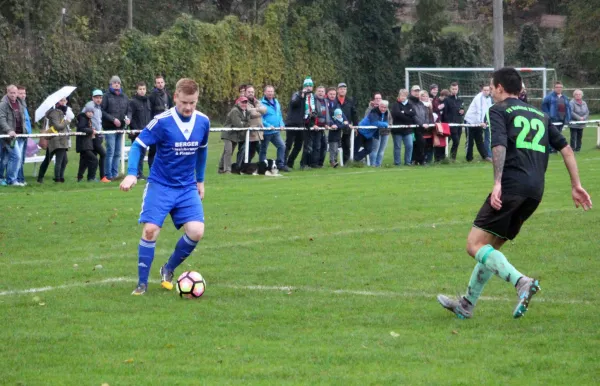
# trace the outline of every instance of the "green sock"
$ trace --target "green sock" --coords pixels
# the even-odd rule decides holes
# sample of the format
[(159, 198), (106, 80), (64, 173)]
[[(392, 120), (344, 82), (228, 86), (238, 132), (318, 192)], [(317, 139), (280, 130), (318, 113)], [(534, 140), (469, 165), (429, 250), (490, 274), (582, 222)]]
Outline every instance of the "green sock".
[(479, 298), (484, 287), (488, 280), (493, 276), (493, 272), (480, 263), (477, 263), (473, 271), (470, 279), (465, 297), (470, 303), (474, 306)]
[(517, 282), (523, 275), (515, 269), (501, 252), (495, 249), (490, 245), (485, 245), (476, 254), (475, 258), (476, 260), (505, 281), (510, 282), (515, 286)]

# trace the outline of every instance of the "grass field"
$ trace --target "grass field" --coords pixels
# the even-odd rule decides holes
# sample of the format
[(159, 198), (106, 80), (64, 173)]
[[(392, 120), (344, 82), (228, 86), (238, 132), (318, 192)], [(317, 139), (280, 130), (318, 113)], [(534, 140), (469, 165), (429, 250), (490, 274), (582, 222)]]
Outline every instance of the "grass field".
[[(0, 341), (0, 384), (6, 385), (265, 384), (405, 385), (484, 384), (595, 385), (600, 381), (600, 284), (598, 280), (600, 215), (597, 209), (585, 213), (572, 207), (568, 175), (559, 156), (550, 157), (544, 201), (515, 241), (506, 245), (504, 253), (518, 269), (541, 280), (542, 290), (523, 319), (514, 320), (511, 314), (517, 296), (510, 285), (494, 277), (487, 286), (472, 320), (460, 321), (437, 304), (435, 294), (463, 292), (475, 262), (464, 251), (466, 236), (475, 215), (492, 186), (492, 167), (485, 163), (442, 165), (423, 168), (352, 168), (290, 173), (281, 178), (216, 175), (216, 163), (222, 149), (218, 134), (211, 137), (205, 206), (207, 232), (203, 241), (182, 268), (201, 271), (209, 285), (200, 301), (184, 300), (159, 288), (158, 272), (180, 235), (168, 221), (159, 239), (149, 292), (143, 297), (131, 297), (137, 274), (137, 244), (142, 230), (137, 223), (143, 186), (123, 194), (115, 185), (75, 184), (76, 155), (72, 151), (66, 183), (37, 185), (32, 178), (26, 188), (3, 188), (0, 193), (3, 210), (0, 228)], [(577, 155), (584, 185), (597, 201), (600, 188), (600, 151), (595, 148), (595, 129), (586, 133), (584, 150)], [(391, 162), (392, 149), (388, 146), (386, 162)]]

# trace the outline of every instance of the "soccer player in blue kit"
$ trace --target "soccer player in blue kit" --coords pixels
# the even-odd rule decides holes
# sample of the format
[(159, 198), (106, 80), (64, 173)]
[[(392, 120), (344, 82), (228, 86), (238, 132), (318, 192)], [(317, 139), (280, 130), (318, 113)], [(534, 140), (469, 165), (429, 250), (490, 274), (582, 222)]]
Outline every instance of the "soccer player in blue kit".
[(129, 155), (127, 175), (119, 186), (122, 191), (130, 191), (137, 182), (137, 169), (142, 150), (156, 144), (156, 156), (145, 188), (139, 222), (143, 224), (143, 231), (138, 250), (138, 284), (132, 295), (143, 295), (147, 289), (149, 272), (154, 258), (156, 242), (165, 219), (169, 214), (177, 229), (184, 228), (184, 234), (177, 243), (174, 251), (165, 265), (160, 268), (161, 287), (172, 290), (174, 271), (192, 252), (204, 234), (204, 216), (202, 202), (204, 195), (204, 180), (210, 122), (207, 116), (195, 110), (199, 95), (199, 86), (194, 80), (184, 78), (178, 81), (174, 95), (175, 106), (154, 118), (143, 130), (132, 145)]

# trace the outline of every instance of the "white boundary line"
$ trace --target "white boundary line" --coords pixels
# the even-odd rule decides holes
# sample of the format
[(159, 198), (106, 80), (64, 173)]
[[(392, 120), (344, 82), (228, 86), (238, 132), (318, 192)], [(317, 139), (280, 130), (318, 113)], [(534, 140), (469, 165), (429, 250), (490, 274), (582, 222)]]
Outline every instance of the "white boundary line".
[[(448, 227), (460, 225), (471, 225), (473, 220), (457, 220), (455, 221), (418, 223), (411, 225), (385, 227), (351, 228), (333, 232), (329, 232), (262, 239), (253, 239), (245, 241), (217, 243), (214, 244), (202, 242), (200, 248), (194, 251), (200, 253), (204, 250), (210, 250), (229, 249), (235, 247), (247, 247), (255, 245), (261, 245), (291, 242), (301, 240), (307, 240), (311, 238), (318, 240), (338, 236), (346, 236), (360, 234), (385, 233), (390, 233), (425, 228), (429, 228), (444, 229), (441, 227)], [(78, 259), (66, 261), (58, 259), (16, 260), (4, 262), (0, 261), (0, 266), (36, 265), (53, 264), (79, 264), (86, 261), (105, 260), (109, 260), (113, 257), (121, 256), (126, 257), (131, 256), (135, 253), (131, 248), (138, 244), (136, 243), (125, 246), (123, 250), (107, 255), (82, 257)], [(549, 213), (564, 212), (569, 211), (578, 212), (573, 206), (567, 208), (545, 209), (536, 211), (537, 215)], [(170, 254), (172, 250), (168, 247), (164, 248), (160, 247), (156, 252)], [(257, 228), (250, 231), (260, 231), (261, 228)], [(251, 234), (251, 232), (242, 232), (242, 234)], [(263, 229), (270, 229), (266, 227)]]
[[(253, 285), (246, 285), (228, 284), (225, 283), (221, 284), (214, 284), (211, 286), (236, 290), (271, 292), (285, 292), (289, 294), (296, 292), (318, 293), (328, 295), (344, 295), (364, 297), (407, 298), (425, 298), (434, 300), (437, 295), (420, 292), (367, 291), (363, 290), (332, 289), (300, 286), (275, 286)], [(115, 283), (136, 283), (138, 279), (123, 277), (117, 277), (91, 282), (81, 282), (56, 286), (50, 286), (17, 290), (12, 290), (0, 292), (0, 296), (7, 296), (32, 294), (57, 290), (100, 285)], [(594, 305), (595, 302), (583, 300), (570, 299), (572, 300), (555, 299), (536, 297), (534, 301), (555, 304), (577, 304)], [(495, 297), (488, 297), (482, 296), (481, 300), (501, 302), (513, 302), (515, 298)], [(159, 284), (158, 280), (150, 280), (150, 283)]]

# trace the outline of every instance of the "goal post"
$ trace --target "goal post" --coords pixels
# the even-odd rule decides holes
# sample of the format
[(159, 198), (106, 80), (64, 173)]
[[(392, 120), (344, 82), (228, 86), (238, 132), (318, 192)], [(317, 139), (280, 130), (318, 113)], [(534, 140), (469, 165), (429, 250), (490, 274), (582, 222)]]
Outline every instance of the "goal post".
[[(461, 68), (407, 67), (405, 70), (405, 89), (410, 90), (411, 85), (417, 84), (423, 89), (428, 89), (430, 84), (437, 84), (440, 90), (449, 88), (451, 83), (455, 81), (459, 83), (461, 97), (468, 103), (478, 93), (481, 85), (488, 84), (495, 68), (487, 67)], [(557, 78), (556, 71), (552, 68), (538, 67), (519, 67), (515, 69), (520, 72), (527, 90), (530, 103), (541, 105), (541, 102), (546, 95), (548, 91), (552, 89)]]

